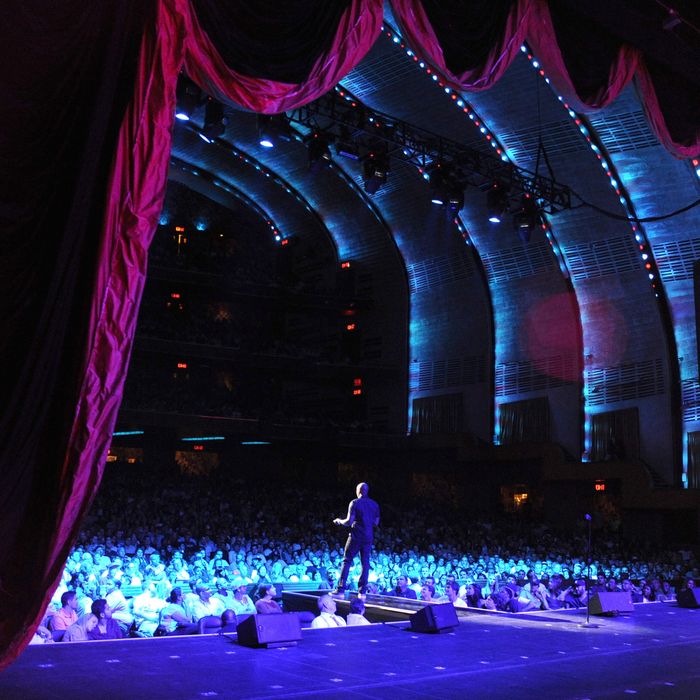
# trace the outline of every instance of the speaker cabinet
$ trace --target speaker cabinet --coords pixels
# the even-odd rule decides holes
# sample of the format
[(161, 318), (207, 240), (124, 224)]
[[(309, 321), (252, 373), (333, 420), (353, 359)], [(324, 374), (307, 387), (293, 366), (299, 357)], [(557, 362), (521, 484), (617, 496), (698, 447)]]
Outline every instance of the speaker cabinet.
[(686, 608), (696, 608), (700, 607), (700, 588), (693, 588), (680, 591), (677, 594), (677, 600), (678, 606)]
[(434, 633), (438, 633), (445, 630), (450, 630), (459, 625), (456, 611), (452, 603), (443, 603), (445, 604), (426, 605), (411, 616), (410, 619), (411, 629), (417, 632)]
[(237, 625), (238, 644), (250, 647), (263, 647), (267, 648), (296, 645), (297, 641), (301, 639), (301, 629), (298, 616), (293, 613), (284, 613), (280, 614), (260, 614), (252, 615)]
[(593, 615), (614, 615), (623, 612), (634, 612), (634, 606), (631, 600), (630, 594), (625, 592), (598, 592), (593, 595), (590, 602), (590, 613)]

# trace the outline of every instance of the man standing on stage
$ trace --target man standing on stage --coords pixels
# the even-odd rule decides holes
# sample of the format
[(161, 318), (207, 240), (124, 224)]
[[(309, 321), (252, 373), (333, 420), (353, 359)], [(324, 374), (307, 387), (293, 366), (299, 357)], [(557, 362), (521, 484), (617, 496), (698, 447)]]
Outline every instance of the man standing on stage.
[(333, 520), (334, 524), (349, 527), (350, 531), (345, 547), (341, 575), (334, 593), (343, 593), (346, 587), (350, 567), (356, 555), (360, 553), (362, 570), (358, 585), (358, 593), (365, 594), (369, 572), (369, 561), (373, 541), (374, 527), (379, 524), (380, 514), (379, 505), (368, 496), (369, 486), (365, 483), (359, 483), (356, 488), (357, 498), (350, 502), (347, 517), (343, 519), (337, 518)]

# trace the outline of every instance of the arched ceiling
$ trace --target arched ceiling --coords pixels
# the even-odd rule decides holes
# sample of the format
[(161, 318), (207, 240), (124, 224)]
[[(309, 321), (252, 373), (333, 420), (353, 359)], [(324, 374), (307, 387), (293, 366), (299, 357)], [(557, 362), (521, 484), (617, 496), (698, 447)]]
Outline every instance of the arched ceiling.
[[(467, 428), (486, 441), (499, 424), (483, 419), (485, 402), (498, 404), (545, 393), (554, 407), (553, 438), (578, 457), (590, 446), (592, 417), (599, 412), (635, 406), (642, 428), (656, 422), (658, 435), (642, 444), (644, 456), (670, 482), (679, 482), (681, 437), (700, 423), (700, 394), (691, 263), (700, 252), (700, 212), (698, 208), (660, 221), (632, 222), (675, 210), (699, 198), (700, 182), (696, 167), (668, 155), (650, 130), (632, 86), (612, 106), (591, 115), (574, 114), (555, 93), (534, 57), (523, 51), (499, 82), (489, 91), (458, 95), (445, 88), (388, 24), (368, 55), (342, 82), (342, 86), (366, 106), (489, 155), (500, 154), (519, 167), (545, 174), (575, 191), (574, 207), (553, 215), (525, 244), (507, 221), (496, 228), (487, 222), (484, 192), (471, 188), (457, 223), (430, 210), (428, 182), (413, 166), (393, 161), (388, 181), (373, 197), (362, 191), (362, 166), (336, 155), (333, 167), (316, 176), (310, 172), (301, 137), (269, 152), (257, 145), (256, 116), (229, 105), (226, 135), (210, 146), (197, 139), (193, 131), (177, 127), (173, 154), (245, 189), (276, 220), (287, 235), (330, 235), (341, 259), (361, 259), (377, 290), (376, 334), (399, 339), (384, 357), (409, 364), (409, 402), (422, 396), (459, 389), (465, 394)], [(250, 166), (257, 160), (272, 176)]]

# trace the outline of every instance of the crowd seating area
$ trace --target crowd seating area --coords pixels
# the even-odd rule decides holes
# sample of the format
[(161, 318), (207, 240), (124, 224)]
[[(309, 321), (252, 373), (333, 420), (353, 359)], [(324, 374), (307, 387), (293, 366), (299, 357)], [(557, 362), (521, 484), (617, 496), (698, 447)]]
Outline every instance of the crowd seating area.
[[(256, 483), (246, 483), (229, 472), (198, 479), (179, 476), (164, 477), (151, 472), (109, 470), (66, 566), (44, 623), (49, 632), (65, 592), (75, 591), (75, 613), (84, 625), (95, 601), (106, 601), (123, 634), (146, 636), (179, 630), (200, 631), (202, 618), (220, 617), (224, 609), (246, 614), (239, 600), (247, 597), (247, 613), (255, 612), (254, 601), (263, 583), (321, 589), (334, 587), (341, 564), (346, 531), (332, 524), (333, 517), (344, 516), (353, 487), (332, 490), (269, 483), (263, 468)], [(369, 592), (502, 610), (517, 611), (586, 605), (586, 597), (600, 590), (626, 590), (634, 602), (672, 600), (676, 589), (693, 586), (699, 571), (692, 550), (659, 549), (646, 543), (630, 543), (605, 530), (595, 531), (590, 567), (586, 560), (586, 531), (559, 533), (543, 524), (511, 517), (487, 522), (470, 520), (467, 514), (431, 505), (425, 498), (400, 499), (394, 494), (374, 493), (382, 505), (382, 521), (376, 535)], [(181, 606), (182, 618), (172, 630), (172, 606)], [(359, 560), (351, 571), (351, 587), (357, 583)]]

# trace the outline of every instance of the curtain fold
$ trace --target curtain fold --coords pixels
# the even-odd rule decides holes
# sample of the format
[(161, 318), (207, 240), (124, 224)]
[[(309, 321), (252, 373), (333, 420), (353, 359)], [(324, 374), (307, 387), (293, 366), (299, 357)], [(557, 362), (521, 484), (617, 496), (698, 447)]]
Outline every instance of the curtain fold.
[[(2, 6), (2, 26), (13, 30), (2, 34), (3, 65), (13, 67), (2, 81), (3, 129), (0, 146), (3, 248), (1, 284), (4, 370), (0, 419), (3, 440), (0, 447), (0, 669), (19, 654), (39, 619), (61, 572), (75, 532), (99, 481), (100, 467), (90, 461), (94, 453), (75, 458), (91, 439), (107, 444), (112, 430), (95, 416), (79, 417), (77, 408), (84, 399), (84, 382), (94, 341), (96, 306), (103, 304), (97, 263), (110, 173), (122, 121), (132, 93), (140, 41), (145, 26), (152, 21), (155, 3), (110, 1), (94, 5), (75, 1), (51, 6), (37, 2), (7, 3)], [(91, 370), (97, 379), (103, 369), (95, 364)]]
[(499, 411), (500, 445), (508, 445), (526, 443), (544, 443), (550, 441), (550, 416), (549, 405), (547, 397), (539, 397), (515, 402), (500, 404)]
[(408, 43), (435, 67), (453, 87), (471, 91), (486, 90), (499, 80), (517, 55), (526, 35), (531, 4), (530, 0), (482, 0), (467, 3), (455, 0), (446, 3), (433, 0), (392, 0), (391, 4), (402, 32)]
[(633, 78), (639, 63), (640, 52), (611, 36), (585, 16), (566, 9), (554, 2), (531, 0), (527, 40), (556, 90), (563, 95), (574, 110), (585, 112), (599, 110), (611, 104)]
[[(651, 128), (668, 151), (678, 158), (697, 157), (700, 153), (700, 125), (697, 118), (700, 108), (700, 86), (655, 63), (639, 49), (609, 31), (574, 3), (557, 0), (482, 0), (466, 3), (455, 0), (391, 0), (394, 14), (409, 45), (441, 74), (452, 88), (468, 91), (486, 90), (497, 82), (515, 58), (524, 42), (529, 44), (554, 88), (574, 110), (585, 112), (597, 111), (611, 104), (632, 80), (636, 81)], [(647, 28), (641, 28), (640, 44)]]
[(640, 452), (639, 423), (638, 409), (636, 407), (592, 415), (590, 459), (591, 462), (611, 461), (638, 460)]
[[(2, 209), (4, 242), (13, 253), (5, 264), (11, 273), (3, 277), (3, 319), (9, 321), (2, 341), (12, 372), (0, 418), (4, 434), (14, 438), (0, 446), (1, 541), (0, 555), (0, 669), (12, 662), (30, 639), (56, 586), (81, 522), (98, 488), (121, 399), (147, 267), (147, 253), (164, 200), (178, 74), (185, 59), (202, 86), (217, 85), (224, 96), (257, 111), (278, 111), (299, 106), (328, 90), (361, 59), (379, 34), (382, 14), (381, 0), (353, 0), (341, 15), (327, 52), (321, 46), (306, 81), (292, 85), (230, 71), (199, 26), (188, 0), (117, 1), (85, 6), (77, 1), (59, 6), (43, 24), (34, 22), (40, 6), (2, 7), (6, 25), (26, 30), (4, 46), (6, 65), (14, 63), (27, 45), (36, 46), (32, 68), (4, 90), (4, 105), (20, 109), (4, 122), (11, 126), (0, 143), (4, 178)], [(30, 130), (39, 120), (32, 110), (38, 103), (48, 115), (59, 100), (62, 108), (46, 139), (33, 139)], [(28, 156), (25, 144), (36, 142), (36, 152)], [(37, 71), (47, 79), (33, 82), (31, 72)]]
[(417, 398), (413, 400), (411, 427), (411, 434), (435, 434), (456, 433), (464, 431), (463, 409), (464, 397), (462, 393), (450, 394)]
[(383, 16), (383, 6), (381, 0), (351, 0), (347, 9), (339, 18), (329, 50), (319, 55), (305, 80), (299, 83), (285, 83), (265, 77), (251, 77), (240, 73), (226, 64), (209, 37), (203, 29), (196, 14), (190, 5), (182, 3), (186, 24), (186, 46), (185, 69), (188, 75), (209, 94), (219, 99), (230, 100), (250, 110), (261, 113), (279, 113), (311, 101), (332, 89), (365, 55), (379, 35)]

